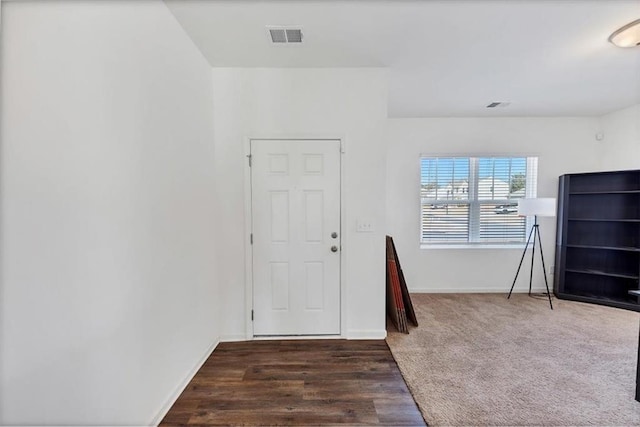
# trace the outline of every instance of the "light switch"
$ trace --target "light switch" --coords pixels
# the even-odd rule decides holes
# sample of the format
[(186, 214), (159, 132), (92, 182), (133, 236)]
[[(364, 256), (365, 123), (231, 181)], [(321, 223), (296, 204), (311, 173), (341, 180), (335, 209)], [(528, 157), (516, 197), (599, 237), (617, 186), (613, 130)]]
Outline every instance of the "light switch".
[(375, 227), (374, 228), (374, 223), (373, 219), (369, 218), (362, 218), (357, 220), (356, 225), (356, 231), (359, 232), (373, 232)]

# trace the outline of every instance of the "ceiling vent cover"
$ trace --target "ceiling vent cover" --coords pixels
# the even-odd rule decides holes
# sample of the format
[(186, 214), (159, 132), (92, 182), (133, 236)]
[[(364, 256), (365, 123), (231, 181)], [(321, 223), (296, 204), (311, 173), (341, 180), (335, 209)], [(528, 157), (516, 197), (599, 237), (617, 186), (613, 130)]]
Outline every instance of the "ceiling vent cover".
[(510, 105), (510, 102), (492, 102), (485, 107), (487, 108), (494, 108), (498, 107), (502, 108), (506, 107)]
[(272, 43), (281, 44), (297, 44), (302, 43), (303, 38), (302, 29), (298, 27), (267, 27)]

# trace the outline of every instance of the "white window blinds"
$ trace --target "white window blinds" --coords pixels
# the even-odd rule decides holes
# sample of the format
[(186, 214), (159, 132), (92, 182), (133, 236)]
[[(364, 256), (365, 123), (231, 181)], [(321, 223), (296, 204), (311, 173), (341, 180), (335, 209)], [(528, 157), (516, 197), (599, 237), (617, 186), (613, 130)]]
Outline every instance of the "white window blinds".
[(426, 244), (511, 243), (525, 242), (527, 229), (526, 218), (517, 215), (517, 199), (535, 197), (537, 177), (537, 158), (533, 157), (421, 157), (421, 242)]

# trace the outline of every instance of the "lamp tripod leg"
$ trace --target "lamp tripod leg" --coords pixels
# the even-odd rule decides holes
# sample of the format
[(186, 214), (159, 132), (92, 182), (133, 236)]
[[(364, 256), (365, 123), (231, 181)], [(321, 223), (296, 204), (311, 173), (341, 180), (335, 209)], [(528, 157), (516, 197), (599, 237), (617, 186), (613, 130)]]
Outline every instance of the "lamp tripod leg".
[(536, 239), (538, 228), (537, 220), (536, 222), (533, 226), (532, 232), (534, 233), (533, 240), (532, 249), (531, 264), (530, 271), (529, 290), (528, 295), (530, 296), (531, 295), (532, 285), (532, 281), (534, 265), (535, 255)]
[(540, 253), (542, 264), (544, 279), (550, 306), (551, 310), (553, 310), (553, 307), (551, 299), (550, 290), (548, 284), (546, 269), (542, 248), (542, 246), (540, 234), (538, 227), (536, 227), (536, 233), (540, 247)]
[(532, 228), (527, 240), (518, 268), (508, 296), (509, 300), (513, 290), (519, 274), (526, 252), (532, 237), (534, 234), (534, 228)]

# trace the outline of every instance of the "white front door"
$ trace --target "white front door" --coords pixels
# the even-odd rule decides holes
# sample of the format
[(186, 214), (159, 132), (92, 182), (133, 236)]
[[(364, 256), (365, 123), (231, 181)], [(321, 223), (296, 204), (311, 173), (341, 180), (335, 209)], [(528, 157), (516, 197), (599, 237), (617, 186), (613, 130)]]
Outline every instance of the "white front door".
[(340, 140), (251, 140), (251, 173), (252, 227), (253, 240), (252, 255), (254, 335), (340, 335)]

